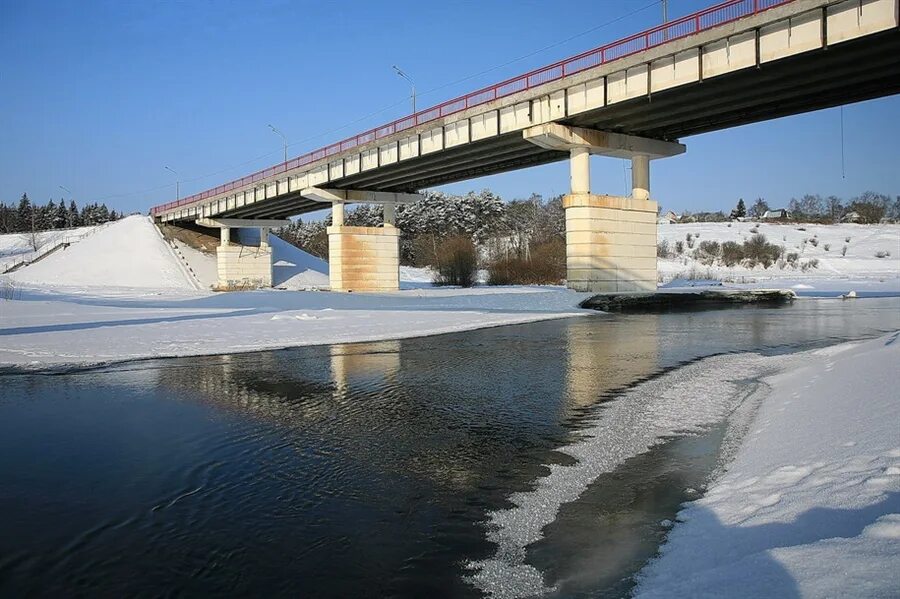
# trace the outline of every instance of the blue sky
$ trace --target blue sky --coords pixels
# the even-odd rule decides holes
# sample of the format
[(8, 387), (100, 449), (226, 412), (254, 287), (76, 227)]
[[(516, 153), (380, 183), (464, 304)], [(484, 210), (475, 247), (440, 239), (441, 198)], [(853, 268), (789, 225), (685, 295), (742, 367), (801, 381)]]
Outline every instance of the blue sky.
[[(68, 196), (59, 186), (70, 188), (78, 201), (101, 200), (122, 211), (141, 211), (175, 197), (174, 178), (165, 165), (179, 172), (183, 196), (281, 161), (281, 141), (267, 126), (270, 122), (288, 135), (292, 157), (409, 113), (408, 84), (390, 69), (396, 63), (415, 79), (421, 108), (658, 24), (662, 14), (658, 1), (569, 0), (566, 11), (547, 1), (393, 2), (111, 1), (59, 2), (0, 0), (0, 201), (16, 201), (24, 191), (37, 201)], [(683, 139), (688, 154), (652, 163), (652, 194), (662, 205), (679, 211), (729, 209), (738, 198), (766, 197), (773, 206), (807, 192), (850, 197), (868, 189), (900, 195), (897, 141), (900, 137), (900, 96), (844, 107), (846, 179), (841, 176), (840, 112), (834, 109)], [(567, 191), (568, 167), (561, 163), (465, 182), (444, 188), (456, 192), (490, 187), (506, 199)], [(623, 193), (627, 181), (621, 160), (593, 158), (593, 189), (601, 193)], [(698, 0), (669, 0), (670, 19), (711, 4)]]

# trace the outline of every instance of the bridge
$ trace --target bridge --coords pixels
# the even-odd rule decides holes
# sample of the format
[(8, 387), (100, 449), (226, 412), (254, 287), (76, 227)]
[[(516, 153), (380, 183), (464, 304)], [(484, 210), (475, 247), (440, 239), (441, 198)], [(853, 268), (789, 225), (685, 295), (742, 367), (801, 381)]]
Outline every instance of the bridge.
[[(268, 228), (287, 223), (286, 218), (332, 206), (332, 226), (328, 228), (331, 290), (397, 290), (399, 283), (399, 232), (394, 223), (394, 207), (399, 203), (421, 200), (420, 189), (562, 160), (570, 160), (571, 188), (565, 199), (568, 285), (574, 289), (594, 291), (638, 291), (656, 288), (656, 203), (650, 195), (650, 161), (683, 153), (686, 149), (678, 140), (692, 135), (899, 93), (900, 89), (900, 0), (729, 0), (693, 14), (432, 107), (206, 191), (152, 208), (156, 222), (220, 228), (219, 286), (271, 285), (271, 252), (265, 241)], [(590, 185), (589, 160), (591, 154), (624, 158), (632, 162), (632, 194), (627, 197), (594, 194)], [(344, 225), (344, 205), (359, 202), (384, 204), (384, 227), (355, 227)], [(253, 251), (231, 243), (230, 229), (259, 227), (262, 241)]]

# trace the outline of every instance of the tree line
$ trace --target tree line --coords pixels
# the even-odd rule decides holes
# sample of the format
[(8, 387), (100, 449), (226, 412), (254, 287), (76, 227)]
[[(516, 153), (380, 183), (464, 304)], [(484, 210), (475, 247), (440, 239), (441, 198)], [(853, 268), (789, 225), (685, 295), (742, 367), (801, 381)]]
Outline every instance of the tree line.
[(883, 220), (900, 221), (900, 195), (892, 199), (889, 195), (868, 191), (849, 199), (845, 199), (832, 195), (826, 197), (816, 194), (806, 194), (799, 198), (792, 198), (787, 205), (772, 206), (763, 198), (757, 198), (748, 208), (743, 199), (739, 199), (737, 206), (728, 214), (722, 211), (693, 213), (686, 211), (680, 216), (680, 221), (709, 222), (722, 222), (736, 218), (747, 217), (760, 220), (767, 211), (783, 209), (788, 213), (787, 220), (798, 222), (811, 222), (825, 224), (838, 223), (852, 215), (854, 222), (865, 224), (879, 223)]
[(79, 208), (75, 201), (71, 200), (67, 205), (63, 198), (56, 202), (52, 199), (42, 206), (31, 201), (24, 193), (17, 204), (0, 203), (0, 233), (34, 232), (38, 231), (96, 225), (120, 219), (123, 215), (112, 210), (102, 203), (87, 204)]
[[(471, 240), (486, 257), (500, 256), (528, 258), (536, 247), (549, 243), (565, 244), (565, 216), (560, 195), (546, 201), (540, 194), (533, 194), (527, 199), (518, 199), (506, 202), (489, 190), (458, 195), (427, 191), (422, 201), (398, 205), (396, 209), (396, 225), (401, 231), (400, 245), (401, 263), (417, 266), (433, 265), (438, 262), (441, 242), (449, 238), (463, 237)], [(316, 256), (327, 259), (328, 245), (326, 227), (332, 223), (330, 215), (323, 221), (303, 221), (299, 219), (276, 233), (287, 241)], [(380, 226), (383, 222), (383, 209), (381, 205), (362, 204), (347, 212), (344, 223), (353, 226)]]

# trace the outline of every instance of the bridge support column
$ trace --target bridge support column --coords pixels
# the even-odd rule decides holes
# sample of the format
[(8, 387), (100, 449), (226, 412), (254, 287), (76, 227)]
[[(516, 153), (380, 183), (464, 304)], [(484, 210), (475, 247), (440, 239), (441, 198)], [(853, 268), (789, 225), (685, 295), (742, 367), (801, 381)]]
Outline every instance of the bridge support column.
[[(570, 152), (571, 193), (563, 198), (566, 220), (567, 286), (578, 291), (603, 292), (638, 292), (655, 290), (657, 285), (656, 249), (657, 239), (657, 203), (649, 199), (649, 160), (679, 154), (685, 151), (684, 146), (677, 143), (548, 123), (524, 131), (524, 138), (541, 147)], [(591, 154), (630, 159), (632, 163), (632, 197), (591, 194), (589, 159)]]
[[(280, 220), (225, 219), (200, 219), (196, 221), (198, 225), (220, 229), (220, 244), (217, 250), (217, 290), (234, 290), (272, 287), (272, 251), (268, 241), (269, 228), (287, 225), (290, 221)], [(259, 230), (259, 245), (244, 245), (240, 243), (233, 244), (231, 240), (231, 229), (249, 229), (255, 228)]]
[[(332, 225), (327, 230), (329, 241), (329, 272), (331, 291), (395, 291), (399, 289), (399, 244), (400, 232), (395, 225), (395, 204), (421, 201), (423, 197), (419, 194), (363, 190), (329, 189), (310, 187), (301, 191), (304, 197), (332, 204)], [(344, 224), (344, 206), (346, 202), (382, 204), (384, 208), (384, 227), (366, 227), (348, 226)]]
[(329, 244), (329, 278), (331, 291), (367, 292), (397, 291), (399, 287), (399, 243), (400, 231), (393, 225), (393, 203), (389, 212), (387, 203), (385, 207), (385, 222), (383, 227), (344, 226), (343, 202), (334, 202), (333, 208), (332, 226), (327, 228)]

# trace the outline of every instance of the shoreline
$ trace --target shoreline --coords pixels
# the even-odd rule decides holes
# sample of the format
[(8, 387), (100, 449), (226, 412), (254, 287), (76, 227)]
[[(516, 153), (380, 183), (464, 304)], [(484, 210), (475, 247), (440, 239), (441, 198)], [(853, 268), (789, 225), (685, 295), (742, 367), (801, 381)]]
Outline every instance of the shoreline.
[(900, 420), (900, 399), (895, 398), (897, 376), (891, 368), (900, 356), (900, 330), (863, 341), (843, 342), (796, 354), (797, 363), (759, 379), (765, 390), (730, 459), (725, 452), (722, 465), (701, 498), (685, 503), (658, 554), (637, 573), (634, 597), (692, 596), (726, 594), (737, 597), (774, 596), (835, 596), (861, 592), (863, 596), (887, 596), (900, 585), (900, 438), (890, 424)]

